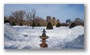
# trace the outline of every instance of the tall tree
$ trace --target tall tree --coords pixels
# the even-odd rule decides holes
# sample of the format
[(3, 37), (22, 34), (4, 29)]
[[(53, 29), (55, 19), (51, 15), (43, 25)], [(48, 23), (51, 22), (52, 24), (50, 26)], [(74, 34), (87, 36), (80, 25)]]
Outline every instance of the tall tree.
[(33, 17), (32, 29), (33, 28), (34, 30), (34, 23), (36, 22), (34, 22), (36, 11), (34, 8), (31, 13), (32, 13)]
[(20, 23), (22, 23), (22, 20), (25, 16), (26, 12), (23, 10), (16, 10), (18, 11), (11, 12), (12, 16), (16, 19), (19, 19)]
[(26, 19), (30, 21), (31, 21), (32, 15), (33, 15), (31, 11), (27, 10), (26, 15)]

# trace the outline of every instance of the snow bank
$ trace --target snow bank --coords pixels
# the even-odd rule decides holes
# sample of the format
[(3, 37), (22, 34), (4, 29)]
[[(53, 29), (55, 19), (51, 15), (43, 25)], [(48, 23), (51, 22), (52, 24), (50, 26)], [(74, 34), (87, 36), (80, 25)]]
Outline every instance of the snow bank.
[(5, 25), (4, 23), (4, 34), (5, 38), (3, 39), (8, 40), (18, 40), (22, 39), (21, 36), (23, 36), (18, 34), (18, 30), (17, 30), (10, 25), (6, 23)]
[[(40, 40), (39, 36), (42, 35), (42, 30), (45, 29), (45, 27), (35, 27), (33, 30), (32, 27), (28, 26), (30, 27), (22, 26), (13, 26), (13, 27), (9, 25), (6, 25), (5, 23), (4, 28), (4, 30), (5, 34), (4, 32), (5, 40), (5, 44), (4, 42), (5, 48), (6, 49), (10, 48), (23, 49), (28, 49), (26, 48), (31, 49), (41, 49), (39, 45), (40, 43), (41, 45), (41, 38)], [(84, 27), (82, 26), (77, 26), (75, 27), (71, 29), (70, 29), (67, 27), (57, 27), (59, 28), (54, 27), (54, 28), (55, 29), (49, 30), (46, 29), (46, 33), (47, 31), (46, 35), (50, 37), (46, 40), (47, 45), (48, 43), (48, 48), (45, 49), (61, 49), (65, 47), (67, 43), (71, 44), (68, 42), (71, 42), (77, 38), (79, 37), (77, 36), (84, 34)], [(27, 37), (23, 36), (26, 35), (27, 35)], [(7, 40), (8, 39), (10, 40)]]
[(64, 40), (66, 39), (67, 41), (71, 41), (76, 38), (77, 38), (79, 34), (80, 35), (84, 34), (84, 27), (82, 26), (77, 26), (75, 27), (71, 29), (70, 29), (66, 27), (55, 28), (54, 30), (46, 30), (47, 32), (47, 34), (50, 38), (49, 39), (53, 37), (54, 38), (59, 39), (57, 38), (61, 39), (65, 39)]
[(62, 27), (54, 29), (56, 31), (52, 32), (52, 30), (47, 30), (47, 34), (49, 37), (50, 38), (46, 40), (49, 42), (47, 42), (49, 45), (50, 50), (51, 49), (55, 48), (53, 49), (60, 49), (64, 48), (64, 47), (68, 41), (69, 42), (70, 42), (77, 38), (78, 36), (84, 34), (84, 27), (82, 26), (77, 26), (75, 27), (71, 29), (70, 29), (66, 27)]
[(7, 38), (10, 39), (15, 40), (18, 34), (18, 33), (15, 28), (12, 27), (8, 24), (4, 24), (4, 32), (5, 38), (9, 37)]
[(76, 39), (70, 42), (66, 43), (66, 44), (64, 48), (65, 49), (84, 49), (84, 35), (79, 35)]

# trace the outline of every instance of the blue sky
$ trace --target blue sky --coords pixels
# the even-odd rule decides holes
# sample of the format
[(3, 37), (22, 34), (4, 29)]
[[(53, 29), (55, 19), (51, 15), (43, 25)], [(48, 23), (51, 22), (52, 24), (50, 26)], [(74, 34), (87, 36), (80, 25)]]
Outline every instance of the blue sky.
[(84, 20), (84, 4), (4, 4), (4, 15), (8, 16), (11, 15), (11, 11), (22, 10), (27, 10), (31, 11), (32, 9), (36, 9), (36, 16), (39, 16), (43, 18), (44, 19), (46, 19), (46, 16), (56, 17), (58, 19), (62, 22), (65, 22), (67, 18), (68, 19), (74, 20), (76, 18), (82, 18), (80, 19)]

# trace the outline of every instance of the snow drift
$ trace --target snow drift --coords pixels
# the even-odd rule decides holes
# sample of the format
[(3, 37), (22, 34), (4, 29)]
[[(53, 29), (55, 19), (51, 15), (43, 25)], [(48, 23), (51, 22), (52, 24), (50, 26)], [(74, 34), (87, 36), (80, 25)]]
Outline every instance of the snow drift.
[[(10, 24), (4, 24), (4, 34), (5, 38), (6, 38), (12, 40), (16, 40), (18, 36), (17, 37), (18, 33), (17, 30), (9, 25)], [(6, 40), (7, 39), (5, 39), (5, 40)]]
[(78, 38), (77, 38), (74, 40), (70, 42), (66, 43), (65, 47), (63, 48), (66, 49), (83, 49), (84, 47), (84, 35), (79, 35)]
[[(41, 45), (41, 38), (40, 40), (39, 36), (42, 35), (42, 30), (46, 28), (45, 27), (35, 27), (33, 30), (32, 27), (28, 26), (30, 27), (22, 26), (13, 26), (13, 27), (9, 25), (5, 24), (4, 25), (4, 40), (5, 38), (4, 42), (5, 40), (4, 44), (4, 48), (7, 49), (41, 49), (39, 45), (40, 43)], [(84, 27), (82, 26), (77, 26), (75, 27), (71, 29), (70, 29), (67, 27), (57, 27), (59, 28), (54, 27), (54, 29), (50, 30), (48, 30), (46, 29), (46, 33), (47, 31), (46, 35), (50, 37), (46, 40), (47, 45), (48, 43), (48, 48), (44, 48), (47, 49), (62, 49), (67, 48), (65, 49), (70, 48), (75, 48), (73, 47), (72, 47), (74, 42), (77, 43), (79, 44), (77, 44), (75, 44), (75, 46), (79, 46), (79, 47), (80, 48), (84, 48), (85, 47), (81, 47), (85, 44), (81, 44), (79, 45), (80, 42), (81, 43), (83, 40), (84, 42), (84, 37), (83, 39), (84, 36), (83, 33), (84, 35)], [(81, 34), (82, 36), (83, 34), (83, 37), (80, 37), (79, 37)], [(29, 36), (27, 37), (23, 36), (25, 35)], [(78, 47), (74, 47), (77, 49)], [(82, 41), (78, 41), (81, 40), (82, 40)]]

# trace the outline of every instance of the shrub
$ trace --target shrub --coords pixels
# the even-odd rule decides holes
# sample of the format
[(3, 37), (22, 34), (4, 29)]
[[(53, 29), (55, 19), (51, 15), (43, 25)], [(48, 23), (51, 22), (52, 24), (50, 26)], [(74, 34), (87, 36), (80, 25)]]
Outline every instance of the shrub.
[(12, 24), (12, 26), (15, 26), (16, 25), (14, 21)]
[(72, 24), (68, 27), (71, 28), (72, 28), (76, 26), (76, 24), (74, 23), (70, 23)]
[(56, 27), (60, 27), (60, 23), (58, 23), (57, 22)]
[(32, 27), (35, 27), (37, 25), (34, 23), (33, 22)]
[(22, 26), (23, 26), (21, 22), (19, 25)]
[(41, 26), (38, 22), (37, 26)]
[(62, 26), (68, 26), (70, 24), (64, 23), (59, 24)]
[(49, 22), (48, 22), (46, 30), (47, 29), (53, 29), (53, 27), (51, 23)]

